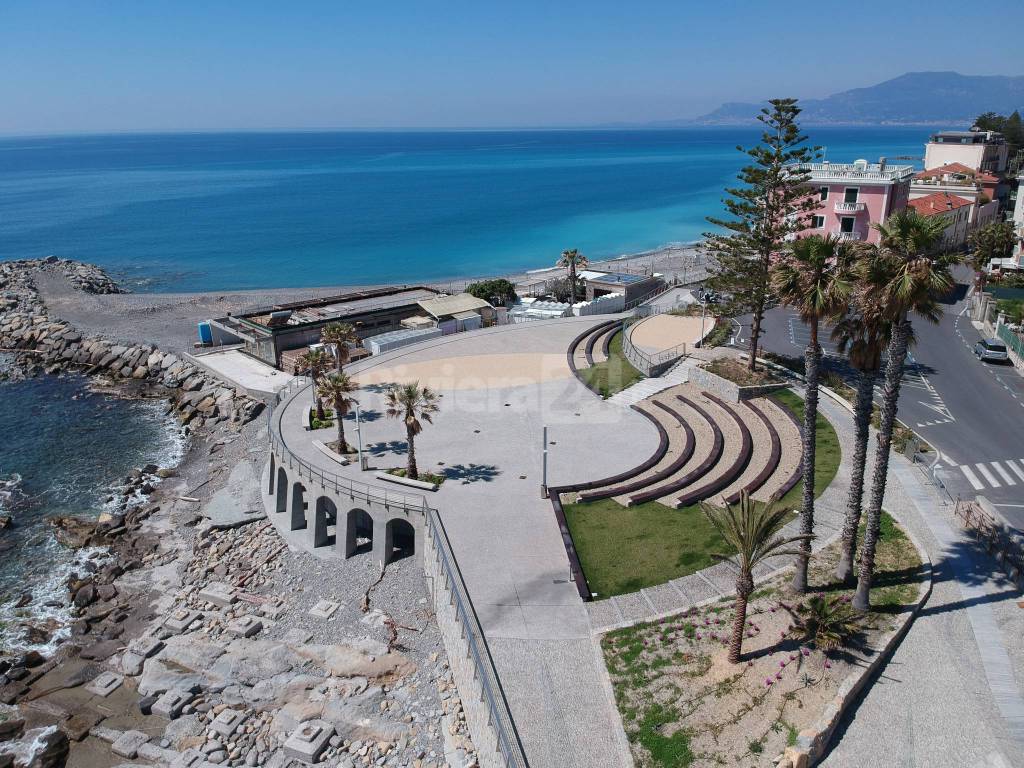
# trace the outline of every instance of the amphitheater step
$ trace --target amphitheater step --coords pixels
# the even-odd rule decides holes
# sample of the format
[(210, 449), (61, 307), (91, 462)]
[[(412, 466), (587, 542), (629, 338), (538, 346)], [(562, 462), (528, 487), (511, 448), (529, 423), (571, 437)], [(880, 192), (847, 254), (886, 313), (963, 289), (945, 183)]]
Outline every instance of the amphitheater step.
[(588, 338), (587, 347), (587, 356), (590, 363), (592, 365), (607, 361), (608, 357), (608, 348), (612, 337), (617, 333), (621, 331), (621, 324), (615, 324)]
[(773, 398), (759, 398), (758, 405), (776, 427), (781, 444), (781, 452), (779, 462), (775, 470), (758, 490), (752, 493), (754, 500), (767, 501), (774, 496), (784, 496), (800, 480), (802, 466), (800, 426), (792, 412)]
[(628, 407), (672, 387), (687, 383), (689, 379), (689, 366), (678, 364), (661, 376), (642, 379), (631, 386), (617, 393), (609, 398), (608, 402), (624, 407)]
[(746, 408), (740, 412), (745, 417), (753, 439), (753, 452), (747, 468), (734, 483), (721, 491), (720, 495), (727, 503), (735, 503), (739, 498), (742, 491), (752, 494), (759, 490), (777, 470), (782, 452), (780, 438), (776, 427), (764, 412), (756, 399), (746, 402)]
[(706, 397), (717, 405), (731, 418), (731, 423), (723, 423), (722, 427), (728, 441), (728, 449), (723, 452), (723, 457), (706, 475), (688, 488), (672, 502), (672, 506), (679, 508), (714, 497), (721, 491), (731, 485), (745, 470), (751, 459), (753, 444), (750, 429), (739, 411), (747, 406), (740, 404), (729, 404), (709, 393), (704, 393)]

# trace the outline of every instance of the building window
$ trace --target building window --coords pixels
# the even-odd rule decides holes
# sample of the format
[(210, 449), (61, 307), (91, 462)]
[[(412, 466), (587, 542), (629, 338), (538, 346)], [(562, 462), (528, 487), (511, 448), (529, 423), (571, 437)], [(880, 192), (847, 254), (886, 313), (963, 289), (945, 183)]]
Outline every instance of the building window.
[(846, 188), (844, 194), (844, 203), (857, 203), (859, 194), (859, 188)]
[(851, 233), (854, 231), (855, 219), (854, 217), (842, 217), (840, 221), (840, 231), (844, 233)]
[(820, 229), (824, 228), (825, 224), (825, 217), (816, 215), (812, 217), (812, 221), (811, 228), (816, 229)]
[(824, 201), (828, 199), (829, 189), (826, 185), (819, 188), (820, 200)]

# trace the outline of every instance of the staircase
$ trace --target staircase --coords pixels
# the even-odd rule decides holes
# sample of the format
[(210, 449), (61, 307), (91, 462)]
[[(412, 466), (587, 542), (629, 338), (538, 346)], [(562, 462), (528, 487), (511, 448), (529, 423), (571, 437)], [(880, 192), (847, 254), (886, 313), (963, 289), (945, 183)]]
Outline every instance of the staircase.
[(671, 387), (688, 382), (690, 366), (684, 357), (661, 376), (645, 378), (625, 389), (608, 398), (607, 402), (624, 407), (628, 407), (648, 398)]

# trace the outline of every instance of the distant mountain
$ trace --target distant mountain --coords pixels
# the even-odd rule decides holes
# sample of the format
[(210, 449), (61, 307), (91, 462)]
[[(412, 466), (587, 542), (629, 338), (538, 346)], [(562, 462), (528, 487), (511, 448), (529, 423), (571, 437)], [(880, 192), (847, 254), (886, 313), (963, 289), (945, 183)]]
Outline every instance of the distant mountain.
[[(953, 72), (916, 72), (905, 74), (873, 86), (840, 92), (823, 99), (801, 100), (801, 122), (807, 124), (968, 124), (986, 110), (1008, 115), (1015, 110), (1024, 110), (1024, 77), (998, 76), (968, 76)], [(686, 122), (706, 125), (748, 123), (755, 118), (763, 104), (728, 102), (709, 114)]]

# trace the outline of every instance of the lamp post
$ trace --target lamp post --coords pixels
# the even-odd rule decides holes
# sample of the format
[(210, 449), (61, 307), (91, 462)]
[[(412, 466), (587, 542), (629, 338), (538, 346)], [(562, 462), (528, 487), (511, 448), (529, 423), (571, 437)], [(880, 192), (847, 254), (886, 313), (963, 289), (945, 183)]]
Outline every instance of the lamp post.
[(545, 424), (542, 428), (542, 475), (541, 496), (545, 499), (549, 497), (548, 490), (548, 428)]
[(356, 429), (358, 449), (358, 455), (360, 470), (365, 471), (367, 467), (363, 449), (363, 444), (361, 432), (361, 413), (359, 404), (356, 402)]

